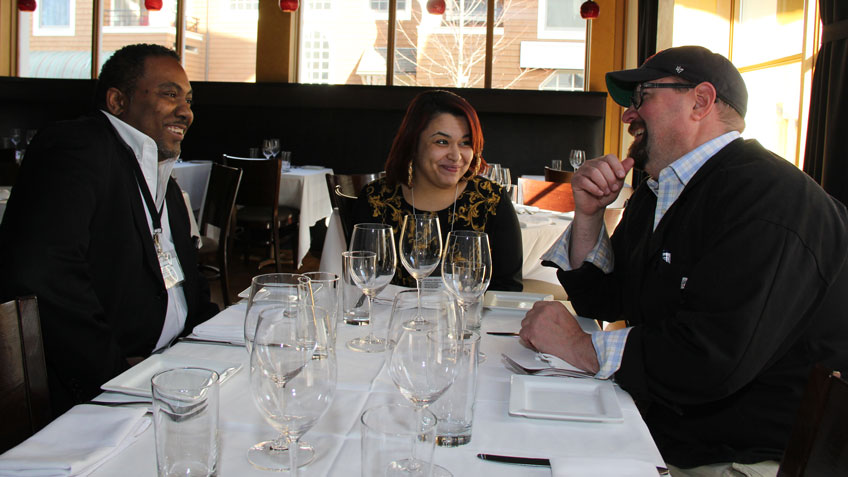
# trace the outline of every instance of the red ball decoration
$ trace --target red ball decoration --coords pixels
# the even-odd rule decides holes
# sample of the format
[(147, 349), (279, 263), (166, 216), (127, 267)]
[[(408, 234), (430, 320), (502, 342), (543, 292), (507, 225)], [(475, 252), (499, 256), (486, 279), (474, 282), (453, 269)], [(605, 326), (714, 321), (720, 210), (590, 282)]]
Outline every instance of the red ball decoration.
[(17, 3), (19, 11), (26, 12), (32, 12), (36, 10), (37, 5), (36, 0), (18, 0), (18, 3)]
[(299, 5), (299, 0), (279, 0), (279, 5), (280, 9), (284, 12), (293, 12), (297, 10)]
[(162, 0), (145, 0), (144, 2), (145, 8), (149, 11), (157, 11), (161, 10), (163, 4)]
[(591, 0), (587, 0), (581, 5), (580, 12), (582, 18), (588, 20), (593, 19), (597, 19), (599, 16), (599, 5), (595, 1)]
[(445, 0), (428, 0), (426, 7), (429, 14), (440, 15), (444, 14), (446, 7)]

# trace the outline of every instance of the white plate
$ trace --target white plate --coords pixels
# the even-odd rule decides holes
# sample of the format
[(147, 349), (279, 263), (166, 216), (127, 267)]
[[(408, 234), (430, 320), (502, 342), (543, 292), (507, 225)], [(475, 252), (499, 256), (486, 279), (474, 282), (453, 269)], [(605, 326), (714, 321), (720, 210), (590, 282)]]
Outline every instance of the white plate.
[(532, 307), (535, 302), (545, 300), (553, 300), (553, 295), (547, 294), (501, 291), (486, 291), (483, 303), (484, 307), (495, 310), (527, 311)]
[(197, 367), (211, 369), (218, 372), (220, 376), (219, 383), (223, 383), (242, 368), (241, 363), (202, 359), (184, 356), (174, 356), (157, 354), (149, 357), (101, 386), (103, 390), (150, 398), (152, 397), (151, 386), (151, 379), (156, 373), (169, 369), (184, 367)]
[(623, 422), (623, 416), (612, 382), (593, 379), (576, 379), (557, 377), (547, 377), (524, 375), (512, 375), (510, 383), (509, 415), (543, 419), (586, 421), (599, 422)]

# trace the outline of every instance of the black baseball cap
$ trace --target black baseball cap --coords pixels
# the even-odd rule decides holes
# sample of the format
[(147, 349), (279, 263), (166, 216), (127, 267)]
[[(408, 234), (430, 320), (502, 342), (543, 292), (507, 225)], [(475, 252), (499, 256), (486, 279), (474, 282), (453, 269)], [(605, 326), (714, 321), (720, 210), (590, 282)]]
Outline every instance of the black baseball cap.
[(663, 50), (650, 57), (638, 68), (607, 73), (605, 78), (608, 90), (614, 101), (625, 108), (630, 106), (633, 91), (639, 84), (669, 76), (677, 76), (694, 83), (709, 82), (715, 87), (718, 97), (735, 109), (744, 118), (746, 113), (748, 94), (744, 81), (739, 72), (727, 58), (700, 46), (683, 46)]

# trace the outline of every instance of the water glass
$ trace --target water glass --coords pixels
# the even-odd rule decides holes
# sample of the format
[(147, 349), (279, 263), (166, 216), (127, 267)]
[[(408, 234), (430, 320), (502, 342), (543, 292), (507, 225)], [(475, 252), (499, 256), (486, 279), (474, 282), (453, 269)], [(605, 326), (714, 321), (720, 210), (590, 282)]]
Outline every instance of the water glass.
[(363, 326), (370, 324), (370, 318), (368, 314), (368, 309), (367, 298), (360, 288), (356, 286), (350, 273), (350, 264), (351, 252), (342, 252), (343, 268), (342, 279), (343, 319), (346, 324)]
[(342, 300), (341, 295), (342, 291), (341, 280), (336, 274), (325, 272), (309, 272), (303, 274), (300, 301), (305, 304), (319, 307), (326, 312), (326, 320), (316, 323), (318, 337), (326, 336), (327, 344), (322, 344), (320, 338), (315, 352), (321, 356), (326, 355), (326, 349), (335, 350), (336, 330), (337, 324), (341, 316)]
[(452, 447), (463, 445), (471, 441), (474, 406), (476, 395), (476, 382), (479, 357), (478, 351), (480, 338), (479, 333), (472, 331), (464, 331), (461, 346), (461, 352), (458, 358), (456, 378), (452, 386), (434, 403), (429, 408), (436, 416), (438, 420), (436, 435), (436, 442), (439, 446)]
[[(413, 406), (402, 404), (387, 404), (367, 409), (360, 417), (361, 427), (361, 473), (362, 477), (383, 476), (430, 476), (434, 450), (436, 425), (437, 419), (429, 410), (418, 410)], [(410, 469), (410, 450), (416, 461), (425, 464)]]
[(555, 159), (551, 161), (551, 169), (556, 170), (562, 170), (562, 160), (559, 159)]
[(159, 372), (151, 378), (154, 429), (157, 465), (159, 477), (195, 476), (217, 476), (220, 445), (218, 431), (219, 407), (219, 375), (216, 371), (200, 368), (178, 368)]

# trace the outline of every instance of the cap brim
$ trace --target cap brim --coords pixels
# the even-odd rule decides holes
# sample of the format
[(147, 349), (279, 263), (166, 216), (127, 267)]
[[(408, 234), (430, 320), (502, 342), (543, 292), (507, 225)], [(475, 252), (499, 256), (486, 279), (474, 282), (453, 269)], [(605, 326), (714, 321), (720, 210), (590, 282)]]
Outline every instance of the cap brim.
[(605, 75), (605, 79), (608, 91), (613, 100), (618, 104), (624, 107), (630, 107), (632, 94), (636, 86), (644, 82), (670, 76), (667, 72), (655, 69), (642, 67), (635, 69), (610, 72)]

